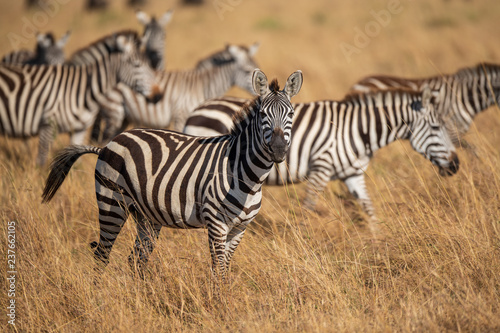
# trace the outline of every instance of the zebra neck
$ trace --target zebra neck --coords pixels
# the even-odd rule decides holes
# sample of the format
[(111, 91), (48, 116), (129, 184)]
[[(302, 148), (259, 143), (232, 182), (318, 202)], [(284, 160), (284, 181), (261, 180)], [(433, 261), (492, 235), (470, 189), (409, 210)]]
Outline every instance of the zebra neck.
[(194, 70), (197, 74), (199, 83), (203, 88), (203, 92), (205, 100), (206, 100), (222, 96), (234, 85), (234, 78), (235, 65), (232, 63), (220, 66), (216, 66), (212, 68), (208, 69)]
[(432, 89), (440, 91), (440, 96), (438, 104), (438, 109), (440, 113), (447, 115), (457, 108), (464, 110), (468, 113), (471, 119), (476, 115), (497, 103), (495, 96), (499, 96), (500, 88), (496, 82), (500, 75), (500, 68), (496, 67), (486, 67), (478, 66), (476, 67), (463, 69), (454, 74), (430, 78), (421, 82), (421, 88), (426, 84)]
[(247, 119), (243, 120), (249, 122), (241, 127), (238, 134), (232, 137), (232, 141), (229, 148), (229, 173), (233, 175), (234, 182), (232, 187), (248, 190), (248, 193), (258, 191), (267, 177), (272, 168), (273, 164), (268, 154), (263, 147), (262, 128), (258, 113), (254, 109), (254, 113), (247, 116)]
[[(357, 111), (357, 117), (353, 117), (353, 119), (357, 118), (357, 121), (352, 121), (351, 127), (354, 133), (350, 134), (352, 147), (355, 151), (360, 151), (356, 142), (358, 137), (361, 139), (366, 153), (369, 156), (379, 149), (382, 148), (399, 139), (408, 139), (411, 133), (409, 125), (413, 121), (409, 117), (405, 107), (401, 106), (398, 113), (393, 106), (384, 105), (383, 107), (372, 107)], [(352, 106), (355, 110), (356, 105)]]
[[(116, 74), (116, 69), (110, 61), (103, 61), (98, 63), (94, 64), (85, 65), (87, 71), (88, 81), (90, 85), (91, 92), (95, 99), (101, 100), (107, 92), (108, 92), (117, 85)], [(100, 70), (100, 68), (104, 68), (104, 70)]]

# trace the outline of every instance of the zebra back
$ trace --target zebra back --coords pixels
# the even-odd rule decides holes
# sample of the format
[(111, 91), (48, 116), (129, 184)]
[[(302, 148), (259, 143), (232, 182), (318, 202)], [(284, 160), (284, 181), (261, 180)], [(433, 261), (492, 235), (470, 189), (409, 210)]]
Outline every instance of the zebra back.
[(363, 92), (389, 89), (394, 88), (407, 88), (420, 91), (427, 85), (432, 89), (436, 97), (434, 103), (437, 113), (443, 118), (447, 130), (455, 143), (460, 143), (460, 138), (468, 131), (475, 115), (500, 101), (500, 65), (479, 62), (476, 66), (459, 69), (456, 73), (416, 79), (409, 79), (382, 75), (366, 77), (352, 86), (351, 91)]

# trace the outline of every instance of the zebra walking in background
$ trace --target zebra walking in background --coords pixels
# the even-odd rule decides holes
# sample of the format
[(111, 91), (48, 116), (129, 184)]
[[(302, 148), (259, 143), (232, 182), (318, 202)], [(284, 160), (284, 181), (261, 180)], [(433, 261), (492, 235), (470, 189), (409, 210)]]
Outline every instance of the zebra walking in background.
[(166, 130), (136, 129), (119, 134), (103, 149), (75, 145), (66, 149), (54, 161), (43, 194), (43, 202), (50, 201), (62, 183), (73, 163), (83, 154), (91, 153), (99, 155), (95, 171), (96, 196), (99, 209), (100, 238), (93, 255), (107, 265), (112, 247), (130, 212), (137, 223), (138, 233), (134, 248), (129, 258), (132, 265), (137, 262), (139, 267), (146, 263), (157, 239), (162, 226), (177, 228), (208, 228), (209, 243), (215, 274), (224, 279), (234, 252), (242, 238), (247, 226), (255, 217), (261, 207), (262, 185), (275, 163), (282, 162), (290, 145), (291, 128), (294, 111), (289, 99), (298, 93), (302, 84), (302, 73), (298, 70), (288, 78), (284, 89), (280, 91), (276, 79), (269, 86), (266, 75), (259, 70), (255, 70), (252, 79), (254, 90), (259, 96), (238, 115), (231, 133), (225, 136), (200, 138)]
[(64, 48), (71, 34), (69, 31), (62, 37), (56, 41), (54, 36), (51, 32), (44, 34), (40, 33), (36, 35), (37, 41), (35, 52), (23, 49), (22, 50), (14, 51), (6, 55), (2, 58), (1, 63), (8, 64), (23, 64), (40, 65), (44, 64), (55, 65), (64, 63), (65, 59)]
[(142, 11), (137, 11), (136, 16), (139, 21), (144, 27), (144, 31), (143, 36), (147, 36), (145, 43), (145, 49), (144, 51), (146, 56), (149, 61), (152, 68), (158, 70), (165, 70), (165, 50), (166, 34), (165, 27), (171, 20), (173, 14), (173, 10), (169, 10), (156, 20), (155, 16), (150, 16), (146, 13)]
[[(260, 45), (256, 43), (249, 47), (229, 45), (223, 50), (201, 61), (203, 63), (210, 63), (210, 66), (197, 66), (195, 70), (168, 72), (161, 72), (157, 73), (159, 88), (163, 93), (160, 101), (153, 103), (149, 102), (142, 96), (134, 92), (129, 87), (120, 84), (109, 96), (108, 100), (102, 104), (102, 117), (106, 123), (105, 131), (101, 138), (105, 142), (124, 130), (129, 123), (148, 128), (167, 128), (173, 120), (175, 130), (181, 132), (190, 111), (194, 109), (200, 104), (209, 99), (221, 96), (234, 85), (252, 93), (251, 76), (257, 65), (253, 58)], [(93, 131), (92, 139), (99, 142), (99, 121), (97, 121)]]
[[(285, 162), (270, 172), (265, 184), (276, 185), (308, 181), (305, 205), (309, 209), (314, 208), (318, 192), (322, 192), (330, 180), (339, 179), (345, 182), (349, 190), (358, 201), (371, 220), (375, 219), (374, 209), (366, 187), (364, 175), (374, 152), (398, 139), (409, 139), (413, 148), (439, 167), (442, 175), (455, 174), (458, 170), (459, 161), (447, 132), (441, 127), (430, 100), (431, 93), (428, 88), (423, 95), (417, 92), (400, 90), (386, 91), (348, 96), (344, 101), (322, 101), (293, 104), (296, 114), (292, 130), (292, 144)], [(228, 122), (236, 112), (248, 100), (223, 98), (213, 100), (199, 106), (191, 115), (186, 124), (185, 133), (197, 135), (211, 135), (229, 132)], [(374, 230), (373, 224), (369, 226)]]
[(105, 94), (119, 82), (132, 86), (139, 92), (148, 96), (159, 93), (154, 81), (154, 73), (147, 63), (140, 59), (137, 48), (140, 42), (134, 32), (122, 32), (102, 39), (74, 55), (86, 60), (86, 64), (79, 66), (72, 65), (38, 66), (25, 65), (21, 67), (4, 65), (0, 67), (0, 133), (13, 137), (29, 137), (39, 135), (39, 149), (37, 161), (38, 165), (44, 164), (52, 141), (57, 132), (71, 132), (71, 143), (81, 144), (87, 129), (93, 122), (98, 110), (98, 103), (102, 101)]
[(473, 67), (461, 69), (454, 74), (418, 79), (407, 79), (389, 76), (371, 76), (363, 79), (352, 86), (351, 91), (356, 92), (362, 92), (395, 88), (407, 88), (420, 91), (426, 86), (430, 87), (438, 97), (434, 102), (437, 114), (443, 118), (446, 128), (455, 144), (461, 144), (460, 139), (469, 129), (474, 117), (479, 113), (500, 102), (500, 65), (481, 63)]

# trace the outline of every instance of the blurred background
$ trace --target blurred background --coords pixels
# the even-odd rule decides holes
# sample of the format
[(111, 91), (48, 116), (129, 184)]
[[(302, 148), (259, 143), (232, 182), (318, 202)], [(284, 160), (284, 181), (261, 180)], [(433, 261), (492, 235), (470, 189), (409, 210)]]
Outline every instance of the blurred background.
[[(248, 44), (258, 41), (262, 44), (256, 57), (259, 65), (270, 76), (277, 76), (282, 82), (293, 70), (300, 69), (304, 72), (305, 84), (296, 101), (342, 97), (350, 85), (365, 75), (383, 73), (409, 77), (435, 75), (456, 71), (459, 67), (471, 66), (480, 61), (495, 61), (499, 59), (499, 48), (496, 43), (500, 3), (494, 0), (472, 1), (453, 0), (443, 1), (420, 1), (398, 0), (353, 1), (317, 0), (306, 1), (220, 0), (206, 0), (197, 5), (186, 5), (184, 1), (146, 0), (143, 5), (129, 5), (129, 0), (108, 0), (108, 6), (102, 9), (86, 10), (88, 0), (39, 0), (43, 5), (27, 6), (27, 0), (13, 2), (2, 0), (0, 5), (1, 27), (0, 50), (5, 53), (17, 48), (34, 48), (35, 39), (29, 32), (33, 27), (40, 32), (53, 31), (58, 37), (71, 29), (72, 35), (66, 47), (67, 55), (104, 35), (120, 29), (136, 29), (142, 32), (142, 27), (136, 19), (134, 10), (139, 7), (147, 13), (159, 16), (169, 9), (174, 9), (174, 15), (167, 27), (167, 69), (181, 69), (193, 67), (197, 60), (223, 47), (225, 43)], [(20, 37), (20, 43), (14, 43), (15, 35)], [(239, 94), (235, 90), (231, 95)]]

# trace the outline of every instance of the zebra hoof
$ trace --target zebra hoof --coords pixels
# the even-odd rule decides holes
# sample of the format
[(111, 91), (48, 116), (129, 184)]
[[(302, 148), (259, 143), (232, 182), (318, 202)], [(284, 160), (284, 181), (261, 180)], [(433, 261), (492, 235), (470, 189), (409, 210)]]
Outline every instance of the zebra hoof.
[(97, 248), (98, 244), (98, 242), (94, 241), (89, 244), (91, 248), (92, 249), (93, 249)]

